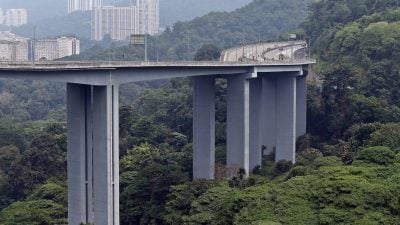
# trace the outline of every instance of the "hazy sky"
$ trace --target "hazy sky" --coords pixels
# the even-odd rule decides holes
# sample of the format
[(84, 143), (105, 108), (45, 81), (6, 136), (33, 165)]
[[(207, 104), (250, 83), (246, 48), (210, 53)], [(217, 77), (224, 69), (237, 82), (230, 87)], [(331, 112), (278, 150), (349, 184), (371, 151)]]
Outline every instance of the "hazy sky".
[[(243, 6), (252, 1), (253, 0), (160, 0), (161, 25), (170, 25), (177, 21), (188, 20), (208, 13), (212, 11), (230, 11), (242, 6)], [(66, 14), (67, 0), (0, 0), (0, 8), (11, 8), (22, 7), (28, 9), (29, 22), (35, 22), (42, 19)], [(105, 4), (124, 2), (130, 2), (130, 0), (104, 0)]]

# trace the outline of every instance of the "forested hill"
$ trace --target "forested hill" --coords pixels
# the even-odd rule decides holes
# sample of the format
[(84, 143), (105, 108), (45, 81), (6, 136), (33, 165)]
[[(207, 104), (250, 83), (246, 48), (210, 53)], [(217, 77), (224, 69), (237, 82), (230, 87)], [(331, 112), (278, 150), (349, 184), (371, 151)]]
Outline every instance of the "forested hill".
[[(298, 28), (299, 23), (305, 19), (307, 15), (307, 7), (310, 0), (255, 0), (244, 7), (231, 12), (214, 12), (187, 22), (176, 22), (172, 28), (165, 31), (161, 36), (152, 38), (149, 42), (149, 52), (151, 60), (156, 60), (157, 48), (159, 49), (159, 60), (192, 59), (196, 51), (204, 44), (213, 44), (220, 48), (223, 48), (242, 43), (255, 42), (259, 40), (274, 40), (284, 33)], [(143, 54), (142, 50), (126, 47), (111, 50), (113, 59), (137, 59)], [(105, 51), (103, 55), (98, 54), (99, 49), (92, 49), (77, 58), (84, 59), (108, 59), (110, 56), (110, 51)], [(190, 45), (190, 55), (188, 52), (188, 42)]]
[(400, 118), (400, 93), (398, 88), (400, 84), (400, 69), (399, 65), (400, 53), (400, 1), (368, 0), (329, 1), (325, 0), (313, 4), (310, 16), (304, 26), (305, 30), (314, 38), (313, 47), (315, 56), (319, 58), (318, 70), (325, 80), (321, 100), (314, 96), (315, 101), (324, 103), (311, 111), (311, 115), (315, 117), (309, 119), (320, 125), (314, 126), (312, 132), (320, 134), (324, 134), (324, 138), (340, 138), (349, 127), (357, 123), (386, 122), (398, 122)]

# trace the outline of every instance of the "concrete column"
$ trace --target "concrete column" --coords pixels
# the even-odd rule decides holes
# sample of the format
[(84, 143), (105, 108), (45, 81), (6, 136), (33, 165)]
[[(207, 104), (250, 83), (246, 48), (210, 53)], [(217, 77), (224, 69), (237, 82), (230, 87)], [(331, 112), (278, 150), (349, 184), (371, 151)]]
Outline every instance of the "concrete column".
[(235, 76), (228, 77), (228, 85), (227, 108), (227, 167), (229, 172), (228, 176), (236, 175), (235, 174), (239, 168), (245, 169), (247, 174), (249, 172), (249, 125), (250, 121), (249, 117), (250, 100), (249, 102), (250, 95), (249, 86), (249, 82), (244, 75), (242, 76), (235, 75)]
[(261, 109), (262, 83), (262, 79), (252, 79), (248, 82), (250, 82), (250, 130), (249, 165), (250, 172), (257, 166), (262, 166), (262, 153), (261, 134), (260, 117)]
[(276, 154), (275, 161), (283, 160), (287, 160), (295, 163), (296, 132), (296, 92), (296, 75), (288, 73), (290, 74), (283, 74), (277, 77), (276, 86), (276, 150)]
[(94, 223), (93, 217), (92, 180), (91, 166), (92, 164), (92, 137), (91, 133), (92, 129), (91, 124), (91, 86), (75, 84), (67, 84), (67, 124), (68, 136), (67, 140), (68, 146), (67, 164), (68, 176), (68, 225), (78, 225), (81, 223)]
[(306, 76), (300, 76), (298, 77), (297, 78), (297, 83), (296, 87), (297, 91), (297, 100), (296, 108), (297, 106), (296, 112), (297, 110), (296, 116), (297, 114), (296, 121), (297, 121), (296, 126), (296, 137), (299, 137), (306, 134), (307, 112), (307, 85)]
[(195, 77), (193, 80), (194, 84), (193, 99), (193, 179), (214, 179), (215, 173), (215, 81), (213, 77)]
[(275, 150), (276, 146), (276, 78), (272, 76), (267, 76), (262, 78), (261, 110), (260, 121), (261, 126), (260, 130), (261, 134), (261, 145), (265, 147), (264, 154), (267, 155), (271, 153)]
[(118, 86), (93, 86), (93, 185), (94, 207), (95, 225), (119, 225), (119, 157), (118, 140), (119, 136), (118, 125)]

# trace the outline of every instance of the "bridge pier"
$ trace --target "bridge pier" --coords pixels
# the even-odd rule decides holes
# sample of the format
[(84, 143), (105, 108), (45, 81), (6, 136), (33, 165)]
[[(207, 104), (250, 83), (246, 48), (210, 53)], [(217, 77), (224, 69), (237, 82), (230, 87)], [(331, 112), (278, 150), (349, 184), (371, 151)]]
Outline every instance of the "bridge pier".
[(193, 92), (193, 179), (214, 179), (215, 173), (215, 81), (214, 77), (195, 77), (193, 80), (194, 91)]
[(75, 84), (67, 83), (67, 109), (68, 131), (68, 225), (78, 225), (81, 223), (93, 223), (97, 225), (119, 225), (119, 155), (118, 86), (98, 86)]
[(261, 144), (265, 149), (263, 153), (265, 155), (271, 154), (276, 151), (276, 78), (273, 76), (263, 76), (262, 79), (261, 107), (260, 120)]
[(227, 78), (228, 83), (227, 98), (227, 160), (228, 176), (235, 175), (240, 168), (245, 169), (246, 173), (249, 173), (249, 168), (250, 128), (250, 82), (247, 73), (243, 75), (232, 76)]
[(296, 74), (286, 74), (276, 78), (276, 129), (276, 150), (275, 161), (286, 160), (295, 163), (296, 134), (296, 108), (297, 110), (296, 103), (297, 98), (296, 85)]
[(297, 73), (280, 73), (262, 77), (262, 101), (260, 121), (262, 127), (261, 128), (261, 145), (266, 147), (264, 154), (269, 154), (275, 152), (275, 161), (284, 160), (295, 162), (295, 158), (296, 138), (306, 133), (306, 97), (307, 93), (305, 76), (299, 77), (298, 78)]
[(250, 131), (249, 136), (250, 134), (249, 153), (249, 168), (250, 172), (257, 166), (262, 166), (262, 155), (261, 132), (261, 126), (260, 122), (262, 101), (261, 102), (262, 96), (262, 82), (261, 78), (250, 79)]

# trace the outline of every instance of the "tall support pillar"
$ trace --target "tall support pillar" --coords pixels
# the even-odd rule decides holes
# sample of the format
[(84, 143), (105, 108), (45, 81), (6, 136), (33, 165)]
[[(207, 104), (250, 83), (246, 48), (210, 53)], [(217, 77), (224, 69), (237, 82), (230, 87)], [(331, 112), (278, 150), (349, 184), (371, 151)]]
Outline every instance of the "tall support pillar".
[(78, 225), (82, 223), (90, 223), (98, 225), (119, 225), (119, 157), (118, 86), (95, 86), (75, 84), (67, 84), (67, 98), (68, 140), (67, 139), (68, 156), (68, 225)]
[(297, 88), (296, 86), (297, 92), (297, 103), (296, 105), (297, 109), (296, 116), (297, 114), (296, 121), (297, 119), (296, 128), (296, 137), (299, 137), (306, 134), (307, 108), (307, 85), (306, 76), (300, 76), (298, 77), (297, 78)]
[(213, 77), (196, 77), (192, 79), (194, 83), (193, 102), (193, 179), (214, 179), (215, 173), (215, 81)]
[(92, 191), (93, 187), (92, 178), (92, 124), (92, 117), (91, 100), (92, 102), (91, 86), (76, 84), (67, 84), (67, 127), (68, 133), (67, 137), (68, 149), (67, 161), (68, 165), (68, 224), (73, 225), (78, 225), (81, 223), (94, 223)]
[(276, 148), (276, 79), (272, 76), (266, 76), (262, 78), (261, 110), (260, 120), (261, 128), (261, 144), (265, 149), (263, 154), (267, 155), (273, 153)]
[(262, 80), (257, 78), (258, 79), (252, 79), (248, 82), (250, 82), (250, 132), (249, 163), (249, 169), (252, 170), (257, 166), (262, 166), (262, 150), (261, 137), (260, 114), (261, 112)]
[(95, 225), (119, 225), (119, 151), (118, 110), (118, 86), (94, 86), (93, 89), (93, 183), (94, 205)]
[(241, 168), (245, 169), (247, 174), (249, 171), (249, 133), (250, 115), (249, 117), (250, 99), (249, 81), (244, 74), (243, 76), (236, 76), (228, 77), (228, 85), (227, 108), (227, 167), (229, 171), (228, 176), (232, 176)]
[(276, 154), (275, 161), (283, 160), (287, 160), (295, 163), (296, 132), (296, 108), (297, 110), (296, 103), (296, 74), (283, 74), (277, 78), (276, 83), (276, 91), (277, 89), (276, 98)]

